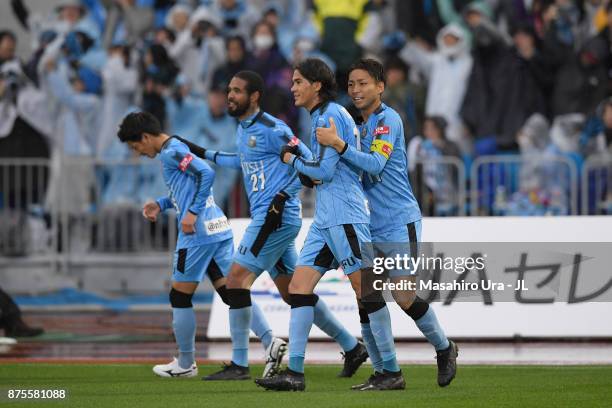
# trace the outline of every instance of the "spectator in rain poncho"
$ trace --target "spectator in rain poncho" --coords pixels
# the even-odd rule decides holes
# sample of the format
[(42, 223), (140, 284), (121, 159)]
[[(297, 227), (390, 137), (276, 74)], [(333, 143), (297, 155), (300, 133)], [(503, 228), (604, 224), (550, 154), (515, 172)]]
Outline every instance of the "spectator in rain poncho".
[[(523, 160), (519, 176), (519, 184), (520, 190), (512, 194), (507, 206), (503, 212), (507, 215), (566, 215), (570, 213), (571, 206), (570, 173), (568, 162), (573, 162), (572, 157), (578, 152), (579, 146), (580, 133), (584, 122), (584, 116), (580, 114), (563, 115), (556, 118), (549, 132), (547, 119), (538, 114), (533, 114), (518, 133), (517, 138)], [(499, 211), (503, 203), (498, 195), (496, 202)]]
[(206, 7), (199, 7), (192, 15), (190, 19), (188, 29), (184, 29), (177, 36), (176, 40), (168, 49), (169, 56), (176, 61), (180, 62), (182, 72), (192, 85), (191, 90), (194, 94), (205, 96), (209, 88), (215, 71), (226, 62), (225, 44), (219, 30), (222, 23), (221, 17)]
[(216, 0), (211, 7), (201, 6), (198, 10), (206, 7), (209, 10), (219, 16), (222, 23), (218, 26), (223, 36), (240, 35), (247, 38), (251, 32), (252, 28), (261, 16), (258, 10), (249, 3), (253, 2), (246, 0)]
[[(48, 204), (52, 206), (62, 200), (61, 208), (73, 213), (81, 213), (89, 210), (93, 174), (90, 164), (77, 158), (94, 158), (98, 135), (101, 125), (101, 106), (102, 78), (93, 70), (84, 66), (72, 71), (65, 61), (56, 62), (50, 59), (44, 68), (44, 81), (55, 103), (55, 110), (57, 119), (54, 134), (56, 138), (52, 156), (53, 164), (52, 184), (49, 189)], [(63, 179), (58, 179), (58, 166), (69, 165), (69, 171), (65, 171)]]
[(127, 151), (125, 146), (117, 140), (116, 134), (118, 126), (122, 119), (127, 113), (133, 101), (138, 84), (138, 71), (130, 55), (130, 48), (120, 43), (110, 47), (108, 60), (102, 71), (104, 91), (102, 103), (102, 124), (96, 146), (96, 157), (106, 159), (119, 159), (127, 157)]
[(103, 46), (106, 48), (110, 47), (113, 43), (122, 42), (132, 46), (139, 42), (147, 31), (153, 28), (154, 20), (153, 0), (117, 0), (111, 1), (105, 0), (104, 3), (107, 3), (105, 26), (103, 40)]
[(423, 74), (427, 79), (429, 84), (426, 102), (426, 115), (435, 116), (441, 116), (449, 123), (446, 133), (448, 139), (458, 144), (462, 151), (467, 152), (471, 150), (470, 144), (464, 133), (463, 124), (459, 115), (473, 63), (465, 37), (464, 29), (455, 24), (450, 24), (442, 29), (437, 36), (438, 50), (434, 52), (429, 51), (413, 41), (409, 41), (399, 54), (402, 59)]
[(44, 49), (44, 53), (40, 56), (39, 71), (51, 60), (56, 61), (64, 57), (72, 62), (81, 64), (100, 72), (105, 63), (105, 51), (101, 47), (101, 40), (100, 27), (78, 0), (63, 0), (57, 7), (57, 21), (40, 22), (31, 24), (33, 34), (39, 39), (45, 39), (44, 33), (53, 33), (54, 39)]

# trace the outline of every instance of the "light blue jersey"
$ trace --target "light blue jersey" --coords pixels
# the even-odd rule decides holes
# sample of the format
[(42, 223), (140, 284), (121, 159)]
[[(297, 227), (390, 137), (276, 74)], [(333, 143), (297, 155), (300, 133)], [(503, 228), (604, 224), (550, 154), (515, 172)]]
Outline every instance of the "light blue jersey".
[(312, 123), (312, 153), (316, 160), (310, 160), (304, 157), (298, 157), (292, 162), (292, 166), (299, 172), (315, 180), (320, 180), (321, 184), (315, 185), (316, 193), (314, 224), (319, 228), (325, 228), (345, 224), (369, 223), (370, 219), (366, 200), (360, 180), (360, 170), (345, 161), (340, 161), (340, 155), (333, 149), (316, 143), (316, 127), (329, 127), (329, 118), (333, 118), (339, 135), (348, 145), (354, 147), (358, 146), (359, 133), (354, 121), (346, 109), (337, 103), (329, 102), (317, 106), (311, 111)]
[(377, 237), (397, 228), (405, 230), (406, 225), (417, 221), (422, 218), (418, 203), (414, 195), (409, 181), (407, 167), (407, 159), (402, 121), (396, 111), (382, 103), (377, 110), (370, 115), (366, 123), (360, 125), (361, 133), (361, 152), (350, 144), (341, 156), (342, 160), (366, 172), (363, 176), (364, 190), (369, 201), (371, 214), (370, 228), (373, 240), (378, 241)]
[(280, 161), (279, 154), (282, 148), (290, 142), (298, 143), (300, 153), (308, 158), (312, 157), (310, 152), (293, 134), (290, 128), (283, 121), (259, 110), (259, 112), (240, 122), (236, 136), (237, 153), (218, 152), (210, 150), (206, 150), (206, 158), (222, 166), (242, 169), (243, 180), (250, 206), (252, 225), (259, 225), (263, 224), (268, 208), (276, 194), (283, 190), (290, 197), (286, 202), (283, 217), (283, 224), (301, 226), (301, 206), (298, 195), (301, 188), (301, 184), (295, 170)]
[(163, 145), (159, 156), (162, 163), (162, 171), (164, 180), (169, 190), (169, 196), (158, 199), (157, 203), (162, 211), (174, 207), (177, 211), (179, 224), (188, 211), (198, 216), (194, 234), (186, 234), (179, 230), (177, 248), (188, 248), (226, 240), (232, 238), (232, 232), (227, 219), (223, 212), (215, 203), (212, 190), (212, 186), (214, 179), (214, 171), (205, 161), (193, 155), (185, 144), (174, 138), (170, 138)]

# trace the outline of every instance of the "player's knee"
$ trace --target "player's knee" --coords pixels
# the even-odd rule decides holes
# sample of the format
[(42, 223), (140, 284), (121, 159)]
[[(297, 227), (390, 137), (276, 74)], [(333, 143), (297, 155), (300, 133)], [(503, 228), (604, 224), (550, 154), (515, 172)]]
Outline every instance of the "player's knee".
[(234, 264), (231, 269), (229, 274), (226, 279), (226, 285), (228, 289), (243, 289), (243, 286), (248, 277), (249, 271), (245, 268), (238, 264)]
[(292, 279), (288, 286), (288, 290), (289, 294), (298, 293), (305, 291), (305, 285), (302, 284), (294, 279)]
[(409, 310), (414, 303), (416, 299), (416, 291), (392, 291), (392, 295), (395, 301), (403, 310)]
[(231, 309), (239, 309), (252, 306), (251, 297), (251, 293), (249, 289), (243, 289), (227, 288), (227, 303)]
[(290, 294), (290, 301), (289, 303), (293, 309), (294, 308), (309, 306), (314, 307), (318, 300), (318, 296), (315, 294)]
[(192, 300), (193, 294), (188, 294), (177, 290), (172, 288), (169, 294), (170, 305), (174, 308), (192, 308)]
[(427, 312), (429, 308), (429, 304), (419, 297), (415, 296), (414, 300), (410, 306), (406, 308), (400, 305), (407, 315), (408, 315), (415, 321), (421, 318)]
[(228, 291), (226, 285), (221, 285), (223, 286), (220, 286), (215, 289), (217, 293), (225, 304), (229, 306)]

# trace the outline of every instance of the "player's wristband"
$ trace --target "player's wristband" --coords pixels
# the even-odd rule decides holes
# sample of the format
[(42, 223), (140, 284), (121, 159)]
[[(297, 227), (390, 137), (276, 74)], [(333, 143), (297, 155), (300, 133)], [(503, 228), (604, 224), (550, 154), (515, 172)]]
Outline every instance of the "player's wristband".
[(343, 155), (348, 149), (349, 146), (348, 143), (345, 142), (343, 149), (339, 152), (339, 155)]

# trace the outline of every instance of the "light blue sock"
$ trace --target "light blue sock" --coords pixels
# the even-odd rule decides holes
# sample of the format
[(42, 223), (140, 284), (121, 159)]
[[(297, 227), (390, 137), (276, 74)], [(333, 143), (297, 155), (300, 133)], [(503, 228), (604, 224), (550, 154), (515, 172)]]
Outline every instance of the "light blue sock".
[(178, 360), (180, 368), (187, 369), (195, 362), (195, 344), (196, 322), (195, 314), (193, 308), (173, 308), (173, 329), (179, 352), (179, 356)]
[(449, 347), (449, 342), (437, 319), (436, 315), (432, 307), (429, 307), (425, 314), (422, 317), (415, 321), (415, 323), (419, 329), (427, 339), (434, 347), (436, 351), (444, 350)]
[(304, 364), (305, 352), (308, 338), (314, 319), (314, 306), (300, 306), (291, 309), (289, 332), (289, 360), (288, 367), (293, 371), (300, 373), (304, 373)]
[(271, 343), (273, 338), (272, 331), (261, 309), (256, 303), (252, 303), (252, 312), (251, 329), (261, 341), (264, 348), (266, 350)]
[(357, 339), (349, 333), (346, 329), (335, 317), (330, 311), (324, 301), (319, 298), (314, 309), (314, 324), (318, 327), (325, 333), (332, 338), (342, 347), (343, 351), (347, 352), (355, 348), (357, 344)]
[(390, 314), (386, 305), (378, 311), (368, 314), (370, 322), (370, 327), (376, 343), (377, 347), (380, 352), (383, 362), (383, 368), (388, 371), (395, 372), (399, 371), (399, 367), (397, 362), (394, 344), (393, 334), (391, 328)]
[(371, 363), (373, 367), (376, 372), (382, 373), (383, 369), (383, 360), (377, 346), (369, 323), (361, 323), (361, 331), (364, 343), (368, 353)]
[(249, 335), (251, 324), (252, 306), (235, 309), (230, 308), (229, 312), (230, 330), (232, 342), (232, 361), (236, 364), (243, 367), (248, 367), (248, 357)]

